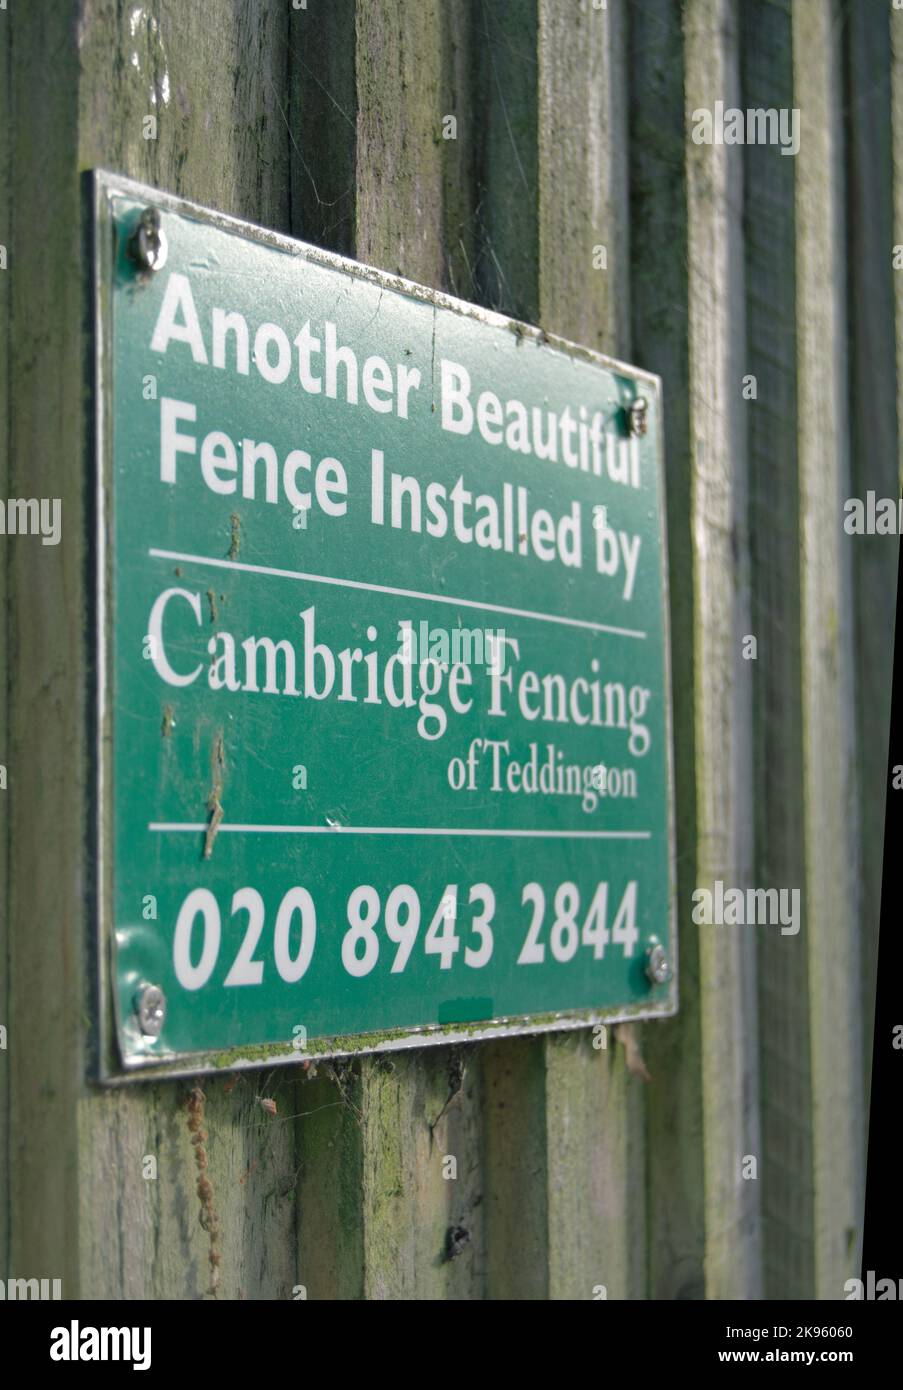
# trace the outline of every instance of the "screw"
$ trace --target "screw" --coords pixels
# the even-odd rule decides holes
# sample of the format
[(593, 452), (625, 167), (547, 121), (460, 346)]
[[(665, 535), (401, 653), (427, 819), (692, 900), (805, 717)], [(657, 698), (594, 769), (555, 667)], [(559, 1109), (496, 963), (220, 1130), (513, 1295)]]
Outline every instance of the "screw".
[(146, 1036), (157, 1038), (161, 1031), (166, 1017), (166, 1001), (162, 990), (154, 985), (147, 985), (136, 994), (134, 1003), (142, 1033)]
[(652, 984), (657, 985), (667, 982), (671, 976), (671, 968), (661, 944), (655, 944), (647, 949), (646, 958), (645, 973)]
[(135, 231), (127, 244), (127, 251), (130, 257), (144, 270), (153, 272), (161, 268), (166, 262), (168, 246), (166, 237), (160, 226), (160, 215), (157, 209), (147, 208), (141, 214)]
[(643, 397), (638, 395), (630, 405), (628, 414), (630, 434), (641, 437), (646, 435), (648, 427), (648, 401)]

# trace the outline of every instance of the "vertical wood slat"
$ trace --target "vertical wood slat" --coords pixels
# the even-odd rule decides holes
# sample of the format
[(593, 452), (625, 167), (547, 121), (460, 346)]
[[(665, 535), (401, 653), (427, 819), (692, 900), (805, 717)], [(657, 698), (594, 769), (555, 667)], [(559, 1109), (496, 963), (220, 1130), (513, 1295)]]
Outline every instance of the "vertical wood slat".
[(326, 15), (303, 10), (293, 13), (290, 34), (291, 188), (292, 234), (343, 255), (353, 255), (357, 222), (356, 141), (357, 122), (355, 0), (334, 0)]
[[(483, 1268), (482, 1211), (479, 1203), (481, 1155), (479, 1073), (473, 1048), (456, 1049), (465, 1066), (464, 1077), (455, 1077), (453, 1049), (435, 1048), (423, 1053), (363, 1060), (361, 1074), (364, 1173), (362, 1222), (364, 1237), (365, 1298), (372, 1299), (448, 1299), (482, 1297)], [(447, 1177), (442, 1170), (448, 1157), (456, 1161), (455, 1177)], [(449, 1230), (457, 1233), (455, 1245), (447, 1245)], [(453, 1101), (460, 1080), (462, 1089)]]
[[(745, 519), (747, 480), (743, 376), (742, 176), (737, 150), (691, 142), (692, 112), (738, 104), (737, 7), (722, 0), (690, 0), (685, 6), (645, 3), (633, 17), (633, 138), (637, 149), (633, 188), (636, 346), (665, 377), (678, 826), (681, 1015), (674, 1023), (647, 1030), (653, 1082), (649, 1100), (651, 1287), (656, 1296), (756, 1298), (761, 1285), (757, 1183), (741, 1178), (743, 1155), (760, 1156), (757, 1098), (755, 963), (752, 941), (718, 927), (695, 926), (689, 921), (692, 891), (718, 880), (745, 888), (752, 872), (750, 713), (753, 675), (740, 657), (742, 637), (749, 632), (749, 558)], [(660, 139), (660, 152), (638, 148), (640, 142)]]
[(850, 578), (851, 556), (840, 523), (843, 501), (849, 494), (844, 217), (838, 8), (816, 0), (797, 0), (792, 13), (796, 104), (802, 112), (802, 144), (796, 163), (798, 394), (802, 607), (804, 811), (811, 1054), (816, 1298), (840, 1298), (845, 1277), (856, 1276), (861, 1235), (863, 1176), (863, 1077), (855, 870), (857, 819)]
[[(539, 0), (537, 99), (539, 231), (538, 242), (539, 307), (544, 328), (624, 360), (630, 354), (630, 253), (628, 183), (629, 142), (627, 92), (627, 13), (621, 4), (598, 10), (587, 0), (563, 7), (552, 0)], [(605, 245), (607, 270), (594, 269), (594, 248)]]
[[(546, 329), (624, 359), (630, 356), (630, 280), (626, 58), (627, 20), (622, 6), (596, 10), (588, 0), (563, 8), (552, 0), (540, 0), (538, 11), (538, 241), (539, 323)], [(643, 1081), (628, 1074), (624, 1049), (609, 1031), (609, 1049), (594, 1050), (589, 1033), (544, 1040), (545, 1072), (546, 1179), (549, 1235), (549, 1297), (592, 1298), (595, 1286), (604, 1285), (608, 1298), (642, 1298), (646, 1293)], [(605, 245), (607, 269), (594, 269), (594, 247)]]
[(537, 4), (495, 6), (484, 0), (477, 0), (475, 8), (478, 63), (475, 105), (482, 115), (477, 161), (479, 208), (477, 263), (478, 298), (484, 305), (535, 324), (539, 316), (539, 225), (536, 213), (538, 190)]
[[(847, 139), (848, 276), (851, 341), (851, 490), (862, 499), (870, 488), (879, 497), (899, 496), (899, 442), (897, 429), (893, 300), (893, 185), (891, 147), (891, 58), (889, 29), (896, 12), (882, 0), (865, 0), (844, 12), (843, 46), (845, 63), (844, 108)], [(866, 1106), (868, 1100), (875, 1002), (897, 579), (896, 553), (881, 535), (849, 539), (853, 559), (855, 596), (856, 720), (860, 790), (860, 918), (862, 929), (861, 1005)]]
[[(595, 10), (587, 0), (566, 12), (541, 0), (537, 7), (481, 8), (483, 47), (481, 80), (487, 121), (481, 161), (483, 294), (490, 304), (558, 333), (625, 356), (628, 350), (629, 286), (625, 154), (624, 19), (620, 13)], [(497, 1298), (592, 1298), (599, 1284), (610, 1298), (639, 1297), (645, 1293), (642, 1084), (628, 1077), (622, 1048), (597, 1051), (585, 1035), (496, 1045), (484, 1051), (487, 1131), (489, 1294)], [(594, 246), (605, 245), (609, 270), (593, 269)]]
[(692, 504), (693, 451), (691, 447), (689, 380), (686, 122), (684, 95), (685, 44), (680, 5), (673, 0), (647, 0), (631, 9), (627, 68), (630, 74), (630, 197), (633, 343), (636, 360), (663, 377), (676, 810), (677, 922), (679, 942), (679, 1011), (675, 1018), (644, 1028), (644, 1052), (652, 1079), (647, 1098), (647, 1152), (649, 1297), (689, 1299), (705, 1297), (702, 1053), (699, 973), (700, 933), (690, 920), (689, 905), (697, 881), (695, 857), (697, 808), (695, 699), (696, 673)]
[[(492, 308), (532, 322), (539, 320), (538, 130), (537, 7), (511, 5), (500, 9), (481, 1), (474, 8), (478, 59), (474, 102), (483, 119), (476, 157), (479, 216), (476, 228), (476, 299)], [(481, 1062), (484, 1085), (483, 1139), (486, 1198), (486, 1296), (493, 1300), (541, 1301), (549, 1298), (550, 1208), (547, 1161), (546, 1056), (542, 1039), (518, 1038), (490, 1043), (482, 1049)]]
[(481, 1052), (484, 1083), (484, 1170), (486, 1193), (487, 1297), (494, 1300), (545, 1300), (548, 1296), (549, 1247), (549, 1194), (546, 1180), (547, 1158), (545, 1092), (545, 1057), (541, 1042), (525, 1037), (489, 1043)]
[[(85, 784), (81, 550), (81, 481), (72, 462), (73, 442), (82, 437), (82, 264), (76, 243), (82, 215), (74, 171), (77, 167), (75, 66), (65, 9), (44, 6), (29, 13), (15, 8), (3, 16), (15, 54), (10, 91), (11, 124), (17, 135), (7, 206), (14, 209), (8, 286), (11, 342), (9, 393), (16, 406), (9, 438), (9, 495), (61, 497), (63, 538), (57, 547), (8, 545), (8, 689), (10, 698), (7, 755), (14, 785), (9, 850), (17, 875), (9, 884), (10, 1098), (10, 1268), (13, 1274), (61, 1277), (64, 1297), (75, 1294), (78, 1251), (76, 1222), (78, 1171), (74, 1139), (80, 1069), (84, 1063), (84, 975), (81, 965), (83, 869), (79, 831)], [(48, 51), (62, 55), (53, 92), (41, 89)], [(32, 255), (34, 227), (46, 229), (45, 256)], [(54, 822), (48, 827), (47, 805), (54, 807)]]
[(477, 142), (483, 116), (478, 100), (479, 63), (478, 20), (475, 4), (467, 3), (442, 4), (441, 59), (439, 108), (442, 118), (454, 116), (457, 123), (454, 139), (443, 139), (443, 209), (442, 232), (446, 260), (444, 280), (449, 290), (458, 297), (474, 301), (479, 295), (477, 275), (478, 235), (478, 216), (475, 205)]
[(440, 0), (402, 0), (394, 6), (377, 6), (359, 2), (356, 9), (357, 181), (355, 252), (358, 259), (438, 288), (443, 285), (445, 257), (441, 239), (443, 178), (441, 148), (441, 114), (436, 107), (441, 84), (442, 24)]
[[(695, 577), (697, 848), (698, 885), (711, 889), (715, 881), (746, 887), (752, 871), (750, 719), (753, 663), (740, 660), (741, 640), (749, 631), (748, 548), (745, 519), (747, 462), (741, 379), (743, 374), (744, 320), (742, 249), (742, 165), (732, 148), (688, 141), (689, 379), (693, 465), (692, 519)], [(755, 979), (754, 942), (748, 933), (701, 926), (699, 951), (704, 1145), (706, 1293), (709, 1298), (757, 1298), (761, 1285), (757, 1183), (740, 1175), (744, 1155), (759, 1155), (755, 1003), (750, 991)], [(689, 0), (685, 12), (686, 111), (739, 104), (737, 10), (731, 0)]]
[[(756, 398), (745, 404), (749, 431), (750, 507), (754, 575), (753, 628), (758, 640), (754, 716), (757, 885), (801, 889), (804, 878), (800, 632), (799, 509), (795, 296), (795, 159), (772, 145), (749, 145), (744, 154), (745, 178), (748, 372), (756, 378)], [(813, 1203), (807, 923), (797, 935), (784, 935), (772, 928), (758, 932), (762, 1154), (758, 1173), (762, 1202), (765, 1297), (811, 1298), (813, 1273)], [(743, 9), (743, 107), (788, 110), (794, 108), (791, 6), (757, 0)]]
[(363, 1179), (363, 1156), (360, 1128), (360, 1089), (358, 1073), (347, 1063), (333, 1068), (321, 1063), (318, 1076), (305, 1086), (305, 1104), (298, 1120), (298, 1282), (303, 1285), (308, 1298), (319, 1300), (361, 1300), (364, 1296), (364, 1234), (361, 1218), (361, 1195)]

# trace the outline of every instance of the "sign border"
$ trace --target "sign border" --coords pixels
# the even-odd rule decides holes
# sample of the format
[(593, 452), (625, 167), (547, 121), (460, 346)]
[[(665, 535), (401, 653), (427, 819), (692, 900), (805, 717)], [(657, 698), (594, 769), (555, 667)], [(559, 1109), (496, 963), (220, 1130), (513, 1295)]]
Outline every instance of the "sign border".
[[(89, 561), (88, 600), (93, 599), (94, 683), (89, 713), (95, 757), (93, 787), (95, 802), (88, 839), (93, 851), (92, 910), (94, 968), (90, 972), (96, 990), (94, 1056), (96, 1079), (108, 1085), (210, 1074), (413, 1049), (563, 1031), (673, 1016), (678, 1010), (678, 950), (670, 625), (662, 383), (658, 376), (499, 313), (195, 203), (102, 168), (87, 171), (91, 200), (91, 263), (89, 320), (94, 326), (93, 380), (95, 409), (87, 415), (95, 433), (87, 448), (94, 465), (94, 562)], [(318, 1039), (300, 1051), (285, 1051), (285, 1043), (256, 1045), (127, 1060), (118, 1051), (118, 997), (114, 988), (112, 745), (112, 635), (106, 622), (111, 591), (112, 377), (114, 243), (111, 199), (117, 193), (396, 292), (463, 317), (504, 328), (575, 357), (644, 383), (654, 398), (657, 422), (656, 461), (659, 478), (662, 610), (669, 879), (668, 899), (670, 980), (667, 994), (651, 1002), (600, 1009), (504, 1017), (485, 1026), (464, 1024), (436, 1025)]]

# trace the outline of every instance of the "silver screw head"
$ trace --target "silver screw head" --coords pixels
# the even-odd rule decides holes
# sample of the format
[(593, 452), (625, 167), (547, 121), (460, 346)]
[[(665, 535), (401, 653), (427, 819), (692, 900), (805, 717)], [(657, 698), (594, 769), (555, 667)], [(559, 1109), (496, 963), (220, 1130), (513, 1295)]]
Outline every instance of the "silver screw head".
[(142, 1033), (146, 1036), (157, 1038), (161, 1032), (166, 1016), (166, 1001), (163, 991), (155, 985), (146, 985), (135, 995), (135, 1007)]
[(153, 272), (159, 270), (166, 262), (168, 251), (167, 239), (160, 225), (160, 215), (158, 209), (148, 208), (142, 212), (135, 230), (127, 245), (128, 254), (139, 266), (143, 270)]
[(630, 405), (628, 414), (630, 431), (631, 435), (641, 437), (646, 435), (648, 428), (648, 403), (645, 397), (637, 396)]
[(667, 982), (671, 976), (671, 968), (662, 945), (656, 944), (647, 949), (645, 970), (647, 977), (652, 984), (659, 985)]

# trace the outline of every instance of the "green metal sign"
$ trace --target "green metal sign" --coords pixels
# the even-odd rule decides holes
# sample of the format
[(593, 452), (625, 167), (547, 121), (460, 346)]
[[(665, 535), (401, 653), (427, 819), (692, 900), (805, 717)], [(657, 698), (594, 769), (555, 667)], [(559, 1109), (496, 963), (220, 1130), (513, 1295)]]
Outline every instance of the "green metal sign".
[(659, 380), (499, 316), (107, 174), (94, 174), (98, 328), (98, 822), (101, 1003), (113, 999), (102, 1070), (115, 1076), (114, 1033), (122, 1066), (189, 1069), (413, 1045), (672, 1013), (676, 1005), (668, 657)]

